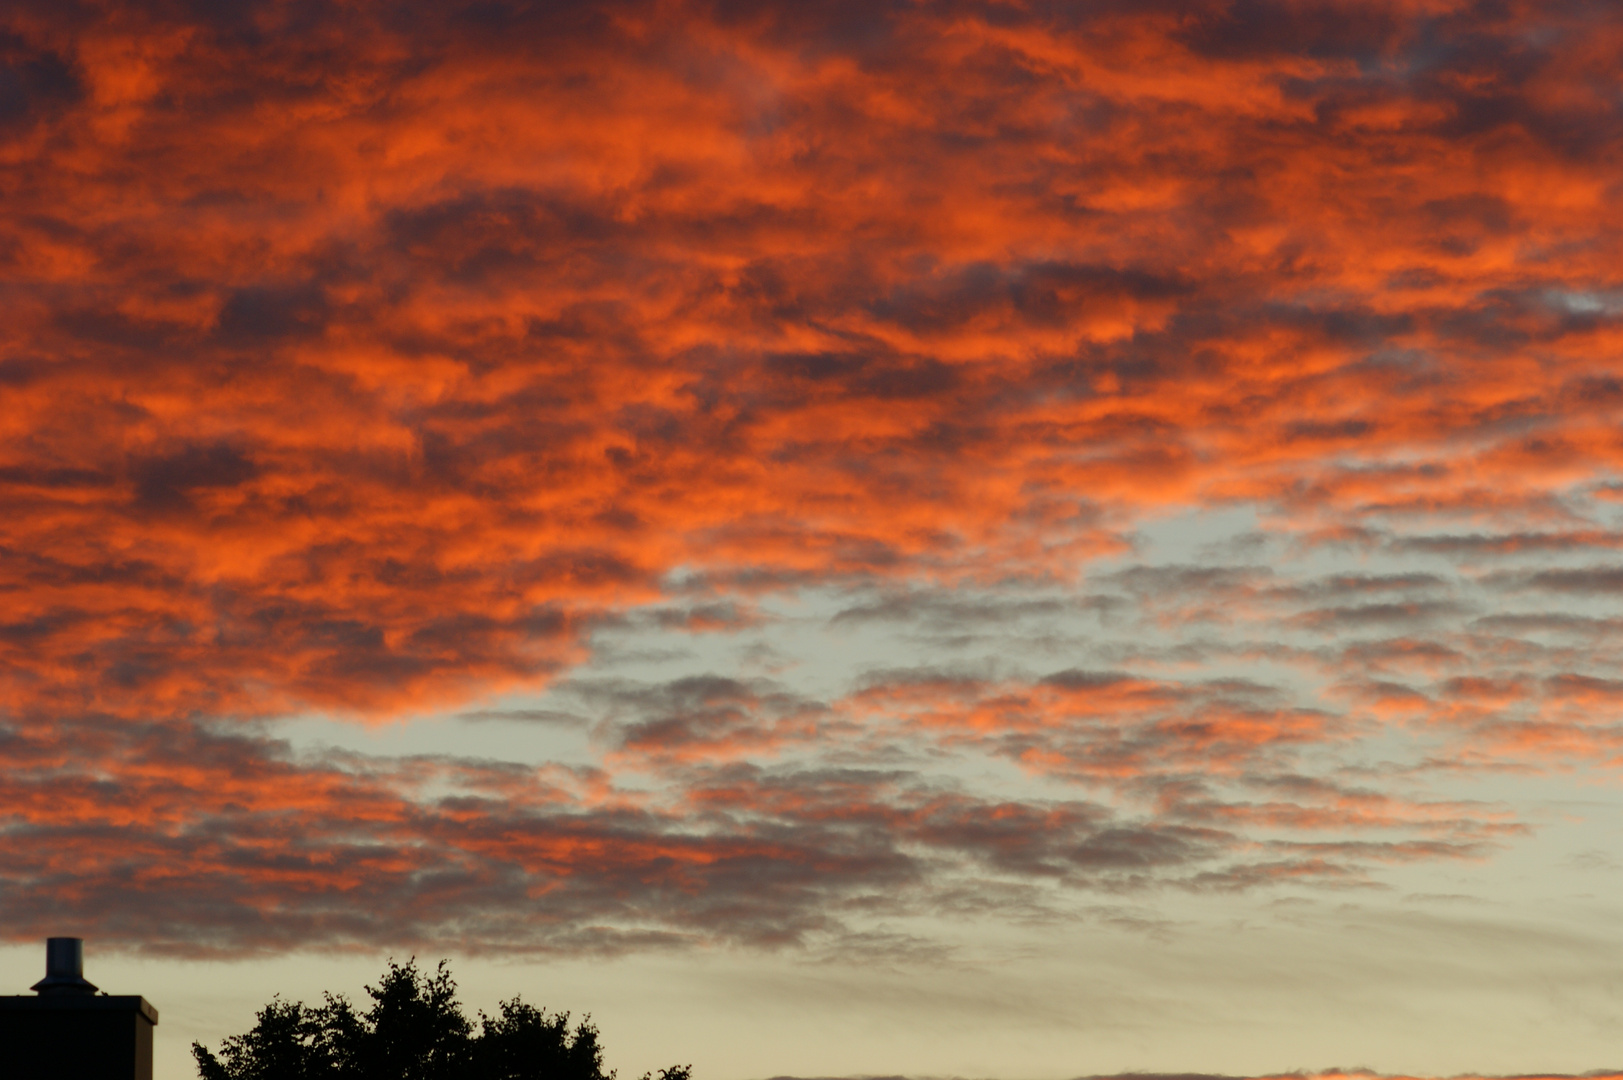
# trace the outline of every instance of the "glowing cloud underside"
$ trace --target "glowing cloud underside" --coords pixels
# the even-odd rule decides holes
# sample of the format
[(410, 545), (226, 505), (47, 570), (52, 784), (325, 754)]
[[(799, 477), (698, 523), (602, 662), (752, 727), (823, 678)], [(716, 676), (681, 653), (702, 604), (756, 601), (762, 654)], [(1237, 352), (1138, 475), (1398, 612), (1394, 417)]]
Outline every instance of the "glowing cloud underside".
[[(35, 938), (66, 912), (103, 941), (210, 954), (427, 940), (577, 952), (724, 940), (768, 946), (848, 940), (875, 914), (1056, 911), (1101, 892), (1364, 884), (1395, 864), (1487, 857), (1529, 830), (1515, 807), (1453, 798), (1441, 779), (1479, 771), (1614, 768), (1623, 756), (1623, 611), (1623, 276), (1623, 102), (1615, 88), (1623, 15), (1604, 2), (1091, 3), (65, 4), (16, 0), (0, 14), (0, 884), (9, 938)], [(375, 723), (544, 690), (593, 727), (594, 765), (305, 752), (277, 736), (276, 719), (315, 712)], [(904, 661), (870, 664), (830, 691), (779, 668), (656, 677), (588, 672), (603, 634), (775, 635), (788, 597), (830, 602), (826, 633), (893, 633)], [(1138, 558), (1148, 522), (1250, 511), (1257, 525), (1183, 562)], [(1002, 646), (1038, 624), (1083, 636), (1012, 660)]]

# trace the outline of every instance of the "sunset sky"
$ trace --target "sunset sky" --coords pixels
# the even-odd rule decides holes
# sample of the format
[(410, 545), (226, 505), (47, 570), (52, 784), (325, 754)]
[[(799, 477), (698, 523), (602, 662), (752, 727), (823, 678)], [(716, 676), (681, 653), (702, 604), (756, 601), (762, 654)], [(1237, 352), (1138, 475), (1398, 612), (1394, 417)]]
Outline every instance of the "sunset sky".
[(1615, 0), (5, 0), (0, 35), (0, 993), (21, 993), (43, 974), (44, 936), (84, 936), (90, 980), (155, 1002), (160, 1078), (194, 1076), (186, 1045), (242, 1031), (270, 996), (359, 995), (390, 957), (449, 958), (470, 1007), (512, 996), (593, 1015), (619, 1075), (691, 1060), (699, 1080), (893, 1073), (1038, 1080), (1131, 1070), (1249, 1074), (1364, 1068), (1390, 1074), (1578, 1072), (1623, 1067), (1623, 13)]

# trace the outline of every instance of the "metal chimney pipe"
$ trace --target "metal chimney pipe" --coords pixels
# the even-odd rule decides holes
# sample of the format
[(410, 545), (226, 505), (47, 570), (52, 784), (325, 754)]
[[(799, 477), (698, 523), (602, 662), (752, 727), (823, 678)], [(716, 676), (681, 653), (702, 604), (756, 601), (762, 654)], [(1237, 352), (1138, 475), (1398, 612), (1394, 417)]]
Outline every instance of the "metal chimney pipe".
[(83, 978), (83, 939), (71, 937), (55, 937), (47, 939), (47, 972), (45, 978), (30, 988), (42, 995), (94, 995), (98, 988)]
[(67, 937), (47, 938), (47, 977), (83, 978), (83, 939)]

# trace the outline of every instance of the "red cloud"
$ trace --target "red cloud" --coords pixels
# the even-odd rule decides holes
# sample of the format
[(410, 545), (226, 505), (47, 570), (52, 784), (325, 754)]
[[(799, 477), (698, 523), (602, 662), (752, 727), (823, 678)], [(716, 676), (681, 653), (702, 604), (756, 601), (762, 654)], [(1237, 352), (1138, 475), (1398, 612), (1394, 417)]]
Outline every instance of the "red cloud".
[[(10, 733), (11, 881), (71, 906), (120, 881), (143, 897), (187, 897), (223, 948), (367, 938), (356, 906), (406, 888), (399, 926), (506, 927), (535, 895), (613, 896), (624, 941), (662, 941), (721, 916), (672, 898), (742, 896), (745, 865), (781, 871), (781, 904), (745, 919), (750, 940), (789, 941), (816, 922), (822, 877), (864, 888), (926, 879), (938, 856), (1044, 879), (1143, 864), (1142, 880), (1252, 879), (1347, 875), (1361, 859), (1469, 853), (1512, 823), (1488, 811), (1342, 786), (1276, 791), (1289, 769), (1390, 722), (1436, 733), (1459, 762), (1567, 764), (1616, 758), (1600, 616), (1486, 610), (1486, 592), (1533, 604), (1615, 590), (1616, 568), (1535, 562), (1618, 547), (1588, 506), (1616, 486), (1623, 304), (1615, 191), (1623, 118), (1612, 89), (1623, 26), (1613, 5), (1448, 2), (1075, 5), (690, 3), (238, 5), (216, 11), (113, 1), (75, 8), (24, 0), (0, 15), (0, 698)], [(1189, 642), (1180, 662), (1274, 659), (1351, 690), (1348, 711), (1314, 688), (1154, 674), (886, 681), (826, 703), (743, 684), (637, 709), (608, 764), (649, 766), (669, 788), (656, 808), (571, 802), (530, 778), (473, 770), (469, 803), (420, 796), (415, 764), (297, 763), (218, 725), (320, 709), (375, 720), (544, 685), (589, 659), (593, 632), (695, 593), (692, 629), (741, 626), (762, 594), (801, 587), (993, 590), (1033, 584), (1106, 591), (1145, 639), (1215, 627), (1248, 641)], [(777, 823), (692, 832), (683, 814), (729, 805), (706, 768), (838, 741), (864, 767), (883, 761), (889, 738), (1005, 758), (1041, 774), (1135, 792), (1145, 818), (1112, 829), (1074, 806), (912, 789), (850, 794), (845, 818), (754, 779), (741, 801)], [(1394, 582), (1304, 582), (1253, 567), (1094, 569), (1158, 514), (1256, 507), (1275, 534), (1419, 559), (1525, 559), (1485, 577), (1424, 569)], [(1249, 828), (1439, 830), (1457, 843), (1241, 858)], [(558, 941), (591, 937), (576, 915), (560, 915)]]

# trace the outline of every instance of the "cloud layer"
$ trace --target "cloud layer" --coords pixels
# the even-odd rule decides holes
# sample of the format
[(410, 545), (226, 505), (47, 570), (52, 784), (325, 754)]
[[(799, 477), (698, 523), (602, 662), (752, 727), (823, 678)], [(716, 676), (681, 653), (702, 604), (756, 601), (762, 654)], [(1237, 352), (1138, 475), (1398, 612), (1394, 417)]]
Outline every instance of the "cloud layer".
[[(1608, 2), (1154, 3), (43, 4), (22, 0), (0, 17), (0, 662), (7, 933), (30, 938), (65, 909), (105, 939), (213, 953), (429, 939), (587, 951), (720, 939), (768, 946), (847, 938), (876, 913), (985, 910), (1052, 918), (1076, 892), (1370, 883), (1393, 862), (1486, 857), (1530, 828), (1525, 813), (1443, 794), (1435, 778), (1465, 771), (1611, 768), (1623, 747), (1617, 701), (1623, 239), (1616, 223), (1623, 108), (1614, 87), (1623, 20)], [(275, 719), (316, 711), (372, 723), (549, 687), (594, 735), (592, 767), (307, 753), (276, 735)], [(813, 592), (844, 598), (828, 632), (888, 628), (914, 655), (850, 670), (839, 688), (703, 664), (676, 678), (589, 670), (616, 633), (775, 637), (772, 601)], [(1258, 525), (1182, 562), (1139, 557), (1156, 519), (1240, 510)]]

